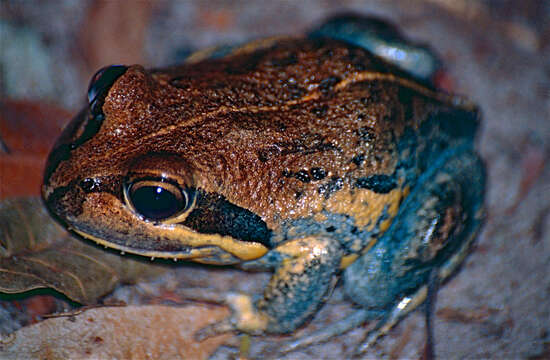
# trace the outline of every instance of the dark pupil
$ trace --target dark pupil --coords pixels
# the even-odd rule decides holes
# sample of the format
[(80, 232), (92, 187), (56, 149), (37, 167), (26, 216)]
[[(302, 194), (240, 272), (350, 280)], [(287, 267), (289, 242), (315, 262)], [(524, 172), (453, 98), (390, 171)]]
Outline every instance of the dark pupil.
[(131, 200), (135, 209), (147, 219), (156, 220), (166, 219), (182, 210), (185, 206), (184, 201), (169, 191), (159, 186), (142, 186), (131, 192)]

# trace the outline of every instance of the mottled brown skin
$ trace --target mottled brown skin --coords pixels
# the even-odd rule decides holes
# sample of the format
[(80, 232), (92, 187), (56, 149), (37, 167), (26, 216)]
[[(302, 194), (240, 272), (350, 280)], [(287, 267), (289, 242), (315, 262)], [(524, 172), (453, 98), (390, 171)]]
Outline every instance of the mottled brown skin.
[[(327, 39), (285, 39), (246, 46), (221, 59), (203, 60), (168, 69), (146, 70), (138, 65), (131, 66), (108, 90), (101, 110), (105, 117), (98, 131), (85, 141), (78, 141), (86, 131), (90, 111), (86, 109), (62, 135), (50, 157), (43, 190), (46, 202), (52, 211), (73, 230), (106, 246), (153, 257), (181, 258), (218, 264), (247, 263), (275, 268), (276, 272), (261, 302), (251, 308), (248, 297), (231, 296), (226, 300), (235, 311), (234, 320), (219, 327), (216, 331), (237, 329), (254, 333), (292, 331), (314, 313), (333, 285), (340, 267), (345, 267), (370, 248), (389, 226), (413, 183), (396, 170), (399, 162), (408, 159), (416, 164), (429, 137), (418, 132), (430, 114), (455, 111), (475, 112), (473, 106), (414, 81), (409, 76), (360, 48)], [(194, 208), (166, 221), (148, 221), (131, 209), (124, 196), (124, 184), (143, 177), (168, 177), (178, 186), (201, 191), (202, 197), (193, 206), (208, 210), (193, 213)], [(216, 222), (215, 216), (228, 207), (237, 213), (247, 209), (245, 218), (266, 228), (270, 235), (265, 241), (244, 240), (233, 234), (202, 233), (196, 229)], [(332, 225), (321, 233), (306, 233), (311, 229), (292, 222), (300, 220), (324, 224), (331, 214), (338, 214), (353, 222), (356, 230), (366, 235), (347, 241), (348, 233)], [(398, 152), (397, 147), (406, 129), (420, 139), (418, 150)], [(407, 171), (415, 177), (426, 170), (413, 164)], [(376, 179), (392, 178), (393, 183), (371, 184), (372, 176)], [(306, 308), (292, 312), (304, 303)]]
[[(348, 179), (375, 174), (393, 174), (396, 161), (393, 137), (399, 137), (405, 125), (417, 127), (432, 101), (441, 106), (440, 102), (429, 98), (412, 88), (404, 88), (400, 82), (387, 79), (368, 81), (354, 80), (358, 73), (394, 74), (397, 70), (372, 57), (366, 51), (333, 41), (288, 40), (275, 47), (229, 58), (149, 72), (139, 66), (132, 66), (111, 88), (103, 106), (106, 118), (100, 130), (93, 138), (71, 153), (71, 162), (62, 162), (46, 184), (48, 189), (66, 186), (76, 179), (110, 177), (101, 183), (116, 190), (120, 187), (118, 176), (124, 177), (139, 159), (155, 153), (176, 155), (180, 160), (173, 165), (196, 186), (210, 192), (222, 194), (231, 202), (259, 214), (273, 229), (280, 220), (288, 217), (313, 215), (311, 204), (325, 196), (317, 191), (333, 177)], [(323, 169), (327, 174), (326, 178), (306, 183), (283, 174), (314, 168)], [(357, 166), (352, 160), (361, 154), (368, 160)], [(153, 162), (152, 171), (158, 171), (159, 165)], [(302, 194), (297, 202), (296, 193)]]

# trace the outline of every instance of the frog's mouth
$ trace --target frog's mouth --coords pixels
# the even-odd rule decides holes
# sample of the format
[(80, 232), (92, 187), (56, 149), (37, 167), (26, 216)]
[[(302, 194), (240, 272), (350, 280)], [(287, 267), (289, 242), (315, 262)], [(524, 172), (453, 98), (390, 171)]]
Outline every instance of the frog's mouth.
[(94, 236), (72, 227), (73, 232), (86, 239), (105, 247), (120, 251), (123, 256), (126, 253), (152, 258), (151, 261), (157, 258), (161, 259), (184, 260), (209, 264), (226, 265), (237, 264), (247, 259), (241, 259), (213, 245), (194, 248), (182, 246), (177, 250), (173, 249), (160, 250), (162, 249), (154, 250), (139, 249), (114, 243)]
[(106, 247), (134, 254), (153, 258), (182, 259), (205, 263), (226, 264), (232, 264), (259, 258), (268, 252), (269, 248), (260, 242), (240, 240), (232, 236), (213, 233), (204, 233), (198, 232), (180, 223), (173, 224), (166, 224), (144, 220), (128, 208), (115, 196), (109, 193), (90, 193), (78, 199), (79, 211), (69, 212), (65, 211), (72, 206), (71, 201), (78, 198), (79, 191), (68, 191), (65, 196), (60, 196), (57, 200), (60, 204), (52, 203), (52, 198), (47, 200), (48, 206), (73, 232)]
[(248, 251), (244, 251), (243, 244), (229, 237), (221, 237), (218, 235), (211, 235), (206, 239), (202, 239), (202, 244), (197, 244), (192, 246), (173, 242), (159, 243), (153, 248), (140, 247), (146, 244), (141, 240), (138, 248), (130, 242), (126, 245), (117, 242), (113, 242), (112, 238), (108, 240), (92, 235), (76, 228), (71, 228), (73, 232), (86, 239), (91, 240), (100, 245), (113, 249), (121, 251), (122, 254), (128, 253), (151, 258), (152, 259), (159, 258), (163, 259), (184, 260), (205, 263), (224, 265), (236, 264), (245, 261), (256, 259), (264, 255), (269, 250), (260, 244), (248, 243)]

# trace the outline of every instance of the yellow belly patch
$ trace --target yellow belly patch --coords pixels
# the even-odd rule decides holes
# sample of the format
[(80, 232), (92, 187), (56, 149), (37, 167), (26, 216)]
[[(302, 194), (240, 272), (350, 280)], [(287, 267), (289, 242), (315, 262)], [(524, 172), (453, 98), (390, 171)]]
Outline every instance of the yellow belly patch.
[(384, 225), (386, 229), (397, 212), (404, 192), (399, 187), (385, 194), (381, 194), (367, 189), (352, 189), (348, 186), (334, 194), (325, 202), (324, 207), (329, 212), (348, 215), (354, 219), (357, 227), (369, 231), (373, 230), (380, 217), (384, 214), (384, 210), (387, 205), (387, 211), (390, 218), (384, 221)]

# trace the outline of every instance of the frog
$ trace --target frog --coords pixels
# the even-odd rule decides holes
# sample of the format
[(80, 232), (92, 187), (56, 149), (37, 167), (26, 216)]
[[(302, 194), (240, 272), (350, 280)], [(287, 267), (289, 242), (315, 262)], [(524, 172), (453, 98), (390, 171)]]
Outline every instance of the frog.
[(438, 90), (424, 74), (420, 76), (373, 51), (364, 42), (353, 39), (362, 23), (350, 18), (331, 23), (305, 36), (268, 38), (237, 46), (199, 52), (177, 66), (147, 69), (140, 65), (111, 65), (100, 70), (90, 81), (87, 105), (65, 128), (48, 157), (42, 189), (43, 200), (54, 217), (78, 236), (123, 253), (217, 265), (232, 265), (247, 271), (260, 269), (273, 273), (262, 294), (190, 290), (189, 297), (223, 303), (231, 308), (231, 316), (200, 331), (199, 339), (232, 330), (253, 335), (292, 333), (310, 320), (340, 282), (347, 298), (358, 308), (334, 325), (285, 344), (283, 352), (330, 339), (372, 320), (378, 321), (357, 351), (362, 352), (428, 299), (433, 284), (440, 284), (456, 272), (472, 248), (484, 218), (485, 167), (473, 144), (481, 118), (478, 106), (463, 97)]

